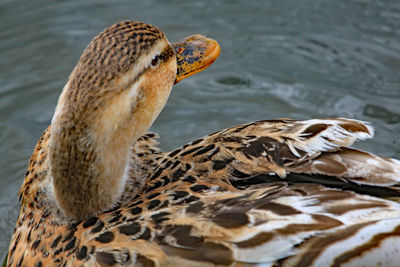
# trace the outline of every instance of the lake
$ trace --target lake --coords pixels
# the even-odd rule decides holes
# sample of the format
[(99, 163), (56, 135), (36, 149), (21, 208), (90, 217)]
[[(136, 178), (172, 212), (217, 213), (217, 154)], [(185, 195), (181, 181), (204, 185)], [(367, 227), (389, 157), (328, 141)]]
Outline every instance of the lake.
[(323, 1), (319, 0), (232, 1), (228, 0), (200, 1), (196, 0), (178, 1), (149, 0), (145, 1), (55, 1), (1, 0), (0, 5), (0, 211), (0, 256), (5, 255), (19, 209), (18, 194), (31, 153), (41, 133), (50, 123), (57, 99), (72, 69), (89, 41), (104, 28), (120, 20), (138, 20), (155, 25), (162, 29), (172, 42), (197, 32), (217, 40), (222, 48), (220, 57), (209, 69), (179, 83), (173, 90), (168, 104), (152, 128), (161, 135), (161, 148), (168, 150), (217, 130), (254, 120), (288, 117), (299, 119), (330, 117), (349, 117), (371, 122), (376, 129), (376, 137), (355, 146), (381, 155), (400, 158), (400, 114), (400, 1), (352, 0)]

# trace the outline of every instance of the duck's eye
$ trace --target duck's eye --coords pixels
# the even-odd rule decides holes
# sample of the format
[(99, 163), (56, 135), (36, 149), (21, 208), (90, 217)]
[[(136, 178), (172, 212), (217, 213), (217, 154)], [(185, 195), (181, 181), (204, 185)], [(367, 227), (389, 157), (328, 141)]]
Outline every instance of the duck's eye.
[(152, 59), (151, 64), (151, 66), (154, 67), (158, 66), (160, 59), (159, 61), (159, 56), (157, 55)]

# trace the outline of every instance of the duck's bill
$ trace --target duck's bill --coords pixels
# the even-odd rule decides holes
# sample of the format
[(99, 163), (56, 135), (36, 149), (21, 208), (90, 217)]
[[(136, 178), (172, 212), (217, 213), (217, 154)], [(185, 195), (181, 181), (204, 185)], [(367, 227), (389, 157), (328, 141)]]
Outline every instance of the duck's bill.
[(173, 44), (173, 46), (176, 52), (177, 64), (177, 73), (176, 77), (175, 84), (183, 79), (201, 71), (205, 69), (209, 66), (218, 58), (220, 51), (220, 45), (214, 40), (197, 34), (185, 38)]

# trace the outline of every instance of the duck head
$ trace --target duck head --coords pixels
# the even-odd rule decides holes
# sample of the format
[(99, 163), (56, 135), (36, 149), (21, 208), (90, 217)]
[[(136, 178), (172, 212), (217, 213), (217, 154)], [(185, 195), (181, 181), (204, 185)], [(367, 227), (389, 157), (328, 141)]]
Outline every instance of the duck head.
[(218, 57), (220, 49), (217, 42), (199, 35), (188, 37), (175, 44), (169, 42), (162, 31), (155, 27), (141, 22), (125, 21), (107, 28), (92, 40), (83, 53), (78, 63), (72, 72), (61, 94), (52, 120), (50, 136), (49, 155), (54, 197), (58, 206), (68, 219), (78, 220), (93, 216), (115, 205), (123, 191), (127, 180), (131, 146), (151, 125), (165, 105), (173, 85), (180, 80), (206, 68)]

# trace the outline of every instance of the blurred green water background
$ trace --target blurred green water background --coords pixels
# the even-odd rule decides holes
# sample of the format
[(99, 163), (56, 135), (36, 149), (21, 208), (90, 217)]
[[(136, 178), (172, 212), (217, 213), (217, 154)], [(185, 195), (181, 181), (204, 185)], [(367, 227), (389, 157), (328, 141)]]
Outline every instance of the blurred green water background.
[(205, 34), (219, 41), (222, 48), (221, 56), (208, 70), (182, 82), (174, 88), (169, 102), (152, 129), (161, 135), (161, 148), (170, 149), (211, 132), (241, 123), (261, 119), (287, 117), (301, 119), (338, 116), (354, 118), (372, 122), (376, 129), (375, 140), (362, 143), (356, 146), (386, 156), (400, 158), (399, 136), (400, 129), (400, 2), (389, 0), (339, 0), (335, 1), (313, 0), (236, 1), (226, 0), (204, 1), (193, 0), (101, 1), (19, 1), (1, 0), (0, 6), (0, 257), (6, 255), (8, 244), (19, 209), (17, 198), (29, 157), (42, 131), (49, 125), (59, 94), (79, 56), (90, 40), (105, 27), (124, 19), (140, 20), (160, 27), (172, 42), (193, 33)]

